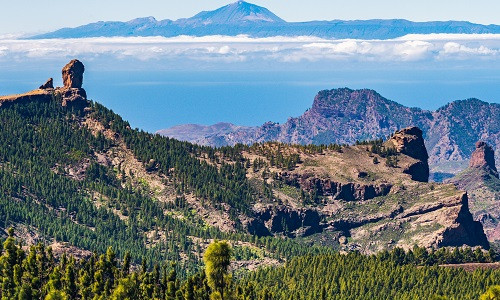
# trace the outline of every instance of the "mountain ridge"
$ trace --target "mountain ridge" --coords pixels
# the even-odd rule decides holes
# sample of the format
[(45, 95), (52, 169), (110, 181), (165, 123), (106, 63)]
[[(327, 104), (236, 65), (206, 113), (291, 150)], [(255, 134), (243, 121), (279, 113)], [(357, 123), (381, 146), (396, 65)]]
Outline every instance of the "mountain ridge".
[(182, 18), (174, 21), (167, 19), (159, 21), (151, 17), (139, 18), (124, 22), (112, 21), (102, 21), (80, 26), (73, 28), (64, 28), (51, 32), (32, 36), (33, 39), (100, 37), (125, 36), (157, 36), (172, 37), (182, 35), (202, 36), (211, 35), (227, 35), (232, 36), (245, 34), (254, 37), (289, 36), (315, 36), (321, 38), (343, 39), (347, 38), (362, 39), (391, 39), (410, 34), (446, 33), (463, 33), (467, 34), (480, 33), (500, 33), (500, 25), (491, 24), (489, 25), (477, 24), (465, 21), (444, 21), (414, 22), (402, 19), (342, 20), (298, 22), (286, 22), (267, 9), (244, 1), (238, 1), (212, 11), (201, 12), (190, 18)]
[[(453, 185), (428, 182), (429, 172), (427, 154), (421, 130), (413, 126), (398, 130), (385, 142), (378, 140), (361, 142), (356, 145), (302, 146), (274, 142), (218, 148), (203, 147), (134, 129), (118, 115), (101, 105), (86, 99), (82, 87), (84, 66), (80, 61), (74, 60), (62, 69), (64, 88), (53, 88), (51, 79), (39, 89), (20, 95), (0, 97), (0, 120), (9, 126), (0, 126), (0, 213), (6, 217), (0, 227), (6, 230), (10, 225), (30, 234), (20, 236), (27, 241), (61, 242), (89, 251), (103, 251), (110, 245), (121, 256), (128, 251), (152, 262), (167, 259), (179, 262), (184, 273), (201, 261), (201, 248), (214, 239), (228, 239), (246, 249), (240, 251), (255, 265), (284, 261), (296, 254), (337, 250), (373, 253), (398, 247), (408, 250), (416, 244), (426, 248), (452, 247), (465, 245), (487, 249), (489, 245), (480, 223), (474, 220), (469, 211), (467, 193), (456, 189)], [(78, 98), (65, 99), (60, 89), (75, 89), (83, 93)], [(260, 247), (258, 257), (243, 253)]]
[[(319, 144), (352, 144), (359, 140), (385, 138), (400, 128), (408, 126), (418, 126), (423, 130), (426, 144), (430, 157), (429, 161), (435, 172), (440, 172), (439, 165), (451, 162), (462, 162), (468, 160), (476, 141), (482, 138), (493, 145), (498, 158), (500, 143), (500, 127), (497, 123), (500, 119), (500, 104), (490, 103), (473, 98), (451, 102), (434, 111), (430, 111), (417, 108), (406, 107), (394, 101), (385, 98), (375, 91), (368, 89), (354, 90), (347, 88), (320, 91), (315, 97), (311, 108), (298, 117), (292, 117), (282, 124), (269, 122), (257, 127), (243, 127), (234, 131), (222, 130), (218, 130), (202, 125), (203, 131), (192, 132), (189, 139), (177, 130), (181, 127), (176, 126), (156, 132), (160, 134), (204, 145), (217, 146), (234, 145), (238, 143), (249, 144), (274, 140), (287, 143), (306, 144), (310, 143)], [(456, 167), (452, 173), (459, 171)], [(208, 135), (200, 134), (205, 131)]]

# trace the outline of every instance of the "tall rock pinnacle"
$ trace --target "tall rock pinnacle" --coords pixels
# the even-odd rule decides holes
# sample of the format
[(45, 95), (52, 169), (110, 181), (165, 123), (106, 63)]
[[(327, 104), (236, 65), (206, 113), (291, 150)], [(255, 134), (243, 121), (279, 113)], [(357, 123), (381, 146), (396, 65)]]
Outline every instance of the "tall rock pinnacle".
[(469, 167), (474, 168), (484, 168), (488, 169), (494, 173), (498, 178), (498, 172), (495, 165), (494, 151), (491, 146), (482, 141), (478, 141), (476, 144), (476, 150), (472, 153), (471, 158), (469, 163)]
[(62, 70), (62, 74), (64, 86), (66, 88), (82, 88), (83, 78), (83, 74), (85, 70), (83, 63), (76, 59), (72, 59)]
[(412, 179), (418, 181), (427, 182), (429, 178), (428, 154), (425, 145), (423, 137), (423, 133), (421, 129), (417, 127), (408, 127), (395, 132), (393, 136), (386, 142), (386, 146), (395, 148), (397, 152), (402, 153), (420, 161), (408, 167), (404, 172), (411, 175)]

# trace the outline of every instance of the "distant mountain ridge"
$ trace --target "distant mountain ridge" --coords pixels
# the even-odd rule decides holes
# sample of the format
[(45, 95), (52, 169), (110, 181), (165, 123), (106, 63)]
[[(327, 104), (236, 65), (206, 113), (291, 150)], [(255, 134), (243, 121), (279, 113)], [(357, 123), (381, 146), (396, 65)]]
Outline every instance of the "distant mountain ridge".
[(411, 34), (448, 33), (462, 33), (467, 34), (500, 33), (500, 26), (476, 24), (464, 21), (413, 22), (401, 19), (379, 20), (345, 20), (294, 22), (286, 22), (267, 9), (244, 1), (238, 1), (215, 10), (201, 12), (190, 18), (179, 19), (175, 21), (166, 19), (159, 21), (152, 17), (140, 18), (125, 22), (110, 21), (93, 23), (73, 28), (65, 28), (49, 33), (33, 36), (34, 39), (51, 38), (73, 38), (96, 37), (129, 36), (159, 36), (170, 37), (182, 35), (198, 36), (215, 35), (227, 35), (232, 36), (244, 34), (254, 37), (287, 36), (316, 36), (322, 38), (329, 38), (342, 39), (346, 38), (363, 39), (389, 39)]
[[(500, 104), (486, 102), (476, 99), (454, 101), (434, 111), (406, 107), (396, 102), (386, 99), (375, 91), (367, 89), (353, 90), (346, 88), (337, 89), (320, 91), (315, 98), (312, 107), (299, 117), (290, 118), (283, 124), (268, 122), (259, 127), (240, 127), (235, 130), (229, 130), (235, 125), (197, 127), (196, 130), (187, 132), (186, 126), (178, 126), (158, 131), (163, 135), (204, 145), (216, 146), (233, 145), (238, 143), (249, 144), (256, 142), (275, 141), (300, 144), (328, 144), (333, 143), (344, 144), (352, 144), (359, 140), (366, 140), (386, 137), (400, 128), (411, 126), (418, 126), (423, 130), (426, 144), (429, 154), (429, 162), (435, 173), (442, 170), (437, 166), (467, 161), (470, 157), (476, 141), (482, 138), (496, 149), (498, 158), (500, 143)], [(454, 173), (459, 171), (456, 166), (445, 172)]]

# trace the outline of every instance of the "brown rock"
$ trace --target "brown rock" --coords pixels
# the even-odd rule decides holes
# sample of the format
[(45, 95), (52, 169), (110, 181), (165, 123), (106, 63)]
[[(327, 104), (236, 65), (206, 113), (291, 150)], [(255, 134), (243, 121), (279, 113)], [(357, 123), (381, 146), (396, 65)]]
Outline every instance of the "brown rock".
[(49, 78), (46, 82), (47, 83), (45, 83), (38, 88), (40, 89), (52, 89), (54, 88), (53, 83), (53, 78)]
[(408, 127), (395, 132), (393, 136), (385, 143), (386, 147), (394, 147), (398, 153), (404, 154), (418, 160), (419, 162), (409, 166), (404, 170), (404, 172), (411, 175), (413, 180), (424, 182), (428, 182), (429, 175), (428, 154), (424, 142), (422, 130), (417, 127)]
[(70, 103), (83, 103), (87, 98), (86, 92), (84, 89), (78, 88), (57, 88), (55, 94), (61, 98), (61, 102), (62, 106), (66, 106)]
[(76, 59), (72, 59), (62, 70), (62, 74), (64, 86), (66, 88), (81, 88), (83, 81), (83, 74), (85, 70), (83, 63)]
[(472, 153), (471, 158), (469, 163), (469, 167), (474, 168), (487, 168), (497, 173), (497, 170), (495, 164), (494, 152), (491, 146), (482, 141), (478, 141), (476, 144), (476, 150)]

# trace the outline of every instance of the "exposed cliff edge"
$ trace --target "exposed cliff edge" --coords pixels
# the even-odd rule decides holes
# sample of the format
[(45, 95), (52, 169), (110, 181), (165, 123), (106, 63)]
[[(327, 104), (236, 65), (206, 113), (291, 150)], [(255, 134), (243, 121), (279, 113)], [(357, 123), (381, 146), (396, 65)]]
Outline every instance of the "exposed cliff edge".
[[(300, 236), (346, 250), (359, 250), (369, 254), (383, 249), (395, 247), (411, 248), (415, 244), (431, 248), (468, 245), (488, 248), (489, 244), (481, 224), (474, 220), (469, 210), (467, 193), (458, 190), (453, 186), (427, 182), (429, 171), (427, 160), (428, 156), (420, 128), (410, 127), (395, 131), (381, 146), (385, 149), (394, 148), (396, 156), (382, 156), (371, 151), (369, 145), (344, 146), (340, 148), (322, 150), (318, 153), (311, 152), (298, 146), (270, 143), (251, 147), (244, 156), (267, 163), (268, 153), (280, 149), (282, 153), (299, 154), (300, 159), (296, 166), (287, 170), (271, 165), (264, 171), (249, 171), (247, 176), (252, 180), (266, 177), (265, 173), (273, 174), (266, 182), (273, 187), (278, 203), (257, 203), (254, 207), (255, 217), (244, 224), (250, 233), (261, 235), (284, 235), (292, 237)], [(397, 165), (387, 164), (387, 160), (397, 160)]]
[(428, 154), (424, 142), (422, 130), (417, 127), (410, 127), (396, 131), (385, 144), (388, 147), (394, 147), (398, 153), (402, 153), (418, 160), (419, 161), (406, 167), (403, 172), (411, 175), (412, 179), (418, 181), (427, 182), (429, 178)]
[(62, 70), (62, 75), (64, 86), (55, 88), (53, 86), (53, 79), (49, 78), (45, 84), (41, 85), (38, 89), (22, 94), (6, 96), (0, 96), (0, 106), (10, 103), (28, 101), (38, 101), (49, 100), (54, 97), (60, 101), (62, 106), (73, 105), (85, 105), (87, 98), (86, 92), (82, 87), (83, 81), (84, 65), (79, 60), (75, 59), (67, 64)]
[(483, 224), (484, 230), (490, 242), (496, 243), (500, 243), (500, 181), (498, 172), (495, 163), (493, 148), (483, 141), (476, 142), (476, 148), (471, 157), (468, 168), (447, 182), (452, 183), (460, 189), (468, 192), (470, 201), (470, 210), (474, 217), (474, 219), (479, 221)]

